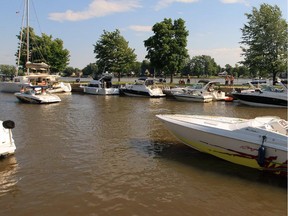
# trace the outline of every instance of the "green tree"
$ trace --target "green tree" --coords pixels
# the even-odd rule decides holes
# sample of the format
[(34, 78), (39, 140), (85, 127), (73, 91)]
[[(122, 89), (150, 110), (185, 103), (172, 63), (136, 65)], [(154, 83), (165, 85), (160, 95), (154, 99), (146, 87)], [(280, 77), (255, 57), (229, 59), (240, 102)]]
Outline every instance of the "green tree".
[(156, 70), (158, 72), (165, 71), (170, 77), (170, 82), (173, 83), (173, 74), (178, 72), (184, 67), (185, 61), (188, 56), (188, 50), (186, 49), (187, 43), (187, 38), (189, 33), (186, 29), (185, 25), (185, 21), (181, 19), (175, 20), (173, 24), (171, 19), (164, 18), (164, 21), (155, 24), (152, 29), (155, 34), (143, 42), (148, 52), (145, 58), (149, 59), (152, 65)]
[(131, 69), (131, 73), (128, 75), (133, 76), (139, 76), (141, 73), (141, 62), (136, 61), (136, 62), (133, 63)]
[(275, 82), (277, 74), (286, 71), (287, 74), (287, 49), (288, 33), (287, 22), (282, 17), (282, 13), (278, 6), (272, 6), (265, 3), (261, 5), (259, 11), (257, 8), (253, 7), (251, 14), (245, 14), (249, 22), (241, 29), (242, 33), (242, 39), (241, 43), (245, 46), (241, 47), (242, 48), (244, 59), (243, 63), (249, 68), (251, 74), (261, 76), (269, 76), (271, 73)]
[(63, 70), (62, 74), (63, 73), (62, 75), (65, 77), (69, 77), (73, 75), (75, 73), (75, 69), (72, 67), (67, 67)]
[(84, 68), (82, 70), (84, 76), (92, 76), (93, 78), (97, 76), (99, 74), (99, 70), (97, 64), (95, 63), (91, 63), (89, 64)]
[[(69, 62), (69, 51), (63, 47), (63, 41), (57, 37), (54, 41), (51, 35), (49, 36), (43, 33), (40, 37), (35, 34), (33, 28), (29, 27), (29, 48), (30, 54), (29, 61), (36, 63), (44, 62), (50, 66), (50, 70), (53, 74), (53, 72), (58, 72), (64, 70), (67, 66)], [(18, 60), (19, 52), (20, 50), (20, 57), (19, 66), (26, 70), (26, 66), (25, 66), (27, 59), (27, 42), (26, 44), (27, 39), (26, 34), (27, 28), (24, 27), (22, 35), (22, 42), (20, 41), (21, 37), (21, 32), (17, 36), (19, 40), (19, 44), (17, 53), (15, 54), (16, 58), (16, 62)]]
[(104, 30), (104, 32), (94, 46), (94, 52), (96, 55), (96, 63), (99, 67), (99, 71), (105, 72), (105, 71), (117, 73), (118, 75), (118, 81), (120, 81), (121, 74), (130, 71), (133, 64), (136, 60), (136, 54), (134, 54), (134, 49), (129, 48), (129, 44), (124, 37), (120, 35), (120, 31), (117, 29), (113, 32), (109, 32)]
[(225, 71), (230, 75), (234, 74), (233, 73), (233, 68), (230, 64), (226, 64), (225, 67)]
[(152, 67), (150, 62), (147, 60), (143, 60), (141, 64), (141, 71), (140, 76), (145, 76), (149, 71), (149, 74), (154, 74), (154, 72), (153, 67)]
[(16, 70), (15, 66), (11, 65), (6, 65), (2, 64), (4, 65), (0, 65), (0, 74), (3, 74), (7, 76), (14, 76), (16, 71)]
[(208, 77), (209, 76), (216, 75), (219, 71), (219, 67), (216, 63), (214, 59), (211, 57), (206, 55), (202, 55), (200, 56), (194, 56), (190, 61), (188, 64), (189, 64), (189, 68), (191, 72), (191, 74), (199, 77), (204, 76)]

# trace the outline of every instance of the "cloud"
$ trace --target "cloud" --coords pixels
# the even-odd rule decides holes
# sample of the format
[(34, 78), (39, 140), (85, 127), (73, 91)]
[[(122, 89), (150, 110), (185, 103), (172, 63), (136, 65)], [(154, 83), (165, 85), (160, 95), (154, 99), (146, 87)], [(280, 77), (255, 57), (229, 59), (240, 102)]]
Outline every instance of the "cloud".
[(194, 3), (200, 1), (198, 0), (159, 0), (155, 7), (155, 10), (159, 10), (163, 8), (167, 7), (172, 4), (176, 2), (179, 3)]
[(133, 26), (129, 26), (128, 28), (134, 31), (141, 32), (148, 32), (152, 31), (152, 26), (147, 26), (135, 25), (131, 25)]
[(227, 4), (232, 4), (239, 3), (244, 4), (248, 6), (249, 6), (249, 3), (245, 0), (220, 0), (222, 3)]
[(236, 65), (234, 64), (239, 64), (238, 62), (243, 60), (243, 57), (241, 56), (242, 50), (240, 47), (237, 47), (233, 48), (222, 48), (195, 50), (194, 49), (189, 51), (189, 53), (191, 57), (201, 55), (207, 55), (212, 57), (213, 59), (214, 57), (215, 62), (223, 67), (227, 64), (229, 64), (232, 66)]
[(141, 7), (139, 3), (139, 0), (110, 0), (112, 1), (104, 0), (93, 0), (90, 4), (86, 10), (78, 11), (67, 10), (66, 12), (54, 13), (50, 13), (49, 15), (49, 19), (56, 21), (77, 21), (90, 19), (96, 17), (102, 17), (111, 14), (115, 13), (119, 13), (133, 10), (134, 9)]

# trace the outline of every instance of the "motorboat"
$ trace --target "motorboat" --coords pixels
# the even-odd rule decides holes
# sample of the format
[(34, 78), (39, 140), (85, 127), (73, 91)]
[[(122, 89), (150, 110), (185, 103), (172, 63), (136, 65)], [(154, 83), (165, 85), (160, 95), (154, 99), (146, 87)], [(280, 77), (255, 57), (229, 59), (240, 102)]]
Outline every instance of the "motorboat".
[(0, 121), (1, 126), (0, 131), (0, 155), (1, 157), (9, 155), (14, 153), (16, 149), (12, 133), (12, 129), (16, 126), (15, 125), (14, 121), (8, 120), (4, 121)]
[(177, 100), (182, 101), (196, 102), (200, 102), (207, 103), (212, 101), (213, 100), (213, 96), (207, 93), (196, 90), (187, 90), (187, 92), (184, 88), (182, 92), (173, 92), (173, 95)]
[(207, 86), (207, 82), (205, 85), (202, 81), (198, 81), (198, 83), (194, 84), (191, 85), (181, 89), (177, 88), (176, 89), (172, 89), (171, 92), (175, 99), (176, 99), (180, 101), (199, 102), (207, 103), (212, 101), (213, 100), (213, 96), (208, 92), (206, 86)]
[(183, 88), (179, 88), (171, 89), (171, 92), (174, 97), (178, 100), (184, 101), (205, 102), (203, 103), (214, 101), (223, 101), (227, 100), (228, 96), (225, 95), (225, 92), (218, 90), (215, 89), (215, 86), (219, 84), (219, 82), (206, 80), (199, 80), (198, 83), (193, 84), (189, 86)]
[(0, 91), (9, 93), (13, 93), (18, 92), (23, 88), (30, 86), (33, 86), (46, 85), (50, 87), (47, 90), (48, 92), (53, 93), (71, 92), (72, 89), (70, 83), (66, 83), (62, 82), (59, 81), (60, 76), (56, 75), (53, 75), (45, 73), (31, 73), (31, 74), (23, 76), (18, 76), (14, 77), (11, 81), (4, 81), (0, 82)]
[(163, 93), (162, 88), (161, 88), (156, 84), (156, 80), (151, 78), (147, 78), (145, 77), (143, 78), (139, 78), (137, 81), (136, 79), (134, 84), (127, 84), (123, 87), (120, 90), (122, 95), (123, 94), (129, 96), (151, 97), (154, 98), (164, 97), (167, 96)]
[(171, 97), (169, 96), (174, 97), (174, 94), (182, 93), (188, 91), (194, 90), (197, 89), (199, 90), (203, 88), (203, 83), (199, 82), (197, 83), (193, 83), (187, 86), (182, 87), (184, 86), (167, 87), (163, 88), (163, 93), (167, 95), (165, 96)]
[(56, 82), (54, 82), (49, 83), (48, 81), (48, 85), (47, 92), (52, 93), (70, 93), (72, 91), (72, 87), (70, 83), (64, 82), (54, 81)]
[(112, 82), (113, 75), (110, 73), (103, 73), (101, 77), (99, 79), (90, 81), (88, 85), (82, 85), (79, 87), (83, 88), (83, 92), (88, 94), (103, 95), (119, 95), (119, 88), (113, 87)]
[(213, 155), (217, 157), (233, 163), (261, 170), (271, 171), (277, 174), (281, 174), (287, 175), (287, 145), (288, 123), (287, 121), (278, 117), (270, 116), (257, 117), (253, 119), (247, 119), (231, 117), (196, 115), (164, 114), (162, 115), (156, 115), (173, 135), (185, 144), (199, 151)]
[(20, 92), (15, 93), (16, 98), (20, 99), (18, 100), (25, 103), (43, 104), (56, 103), (61, 101), (61, 100), (58, 95), (52, 94), (46, 91), (47, 87), (48, 86), (28, 86), (20, 91)]
[(261, 107), (278, 107), (287, 108), (287, 86), (282, 83), (283, 82), (278, 82), (279, 85), (280, 83), (280, 88), (270, 85), (262, 85), (257, 88), (240, 91), (240, 92), (236, 91), (232, 92), (232, 96), (236, 99), (241, 103), (247, 105)]

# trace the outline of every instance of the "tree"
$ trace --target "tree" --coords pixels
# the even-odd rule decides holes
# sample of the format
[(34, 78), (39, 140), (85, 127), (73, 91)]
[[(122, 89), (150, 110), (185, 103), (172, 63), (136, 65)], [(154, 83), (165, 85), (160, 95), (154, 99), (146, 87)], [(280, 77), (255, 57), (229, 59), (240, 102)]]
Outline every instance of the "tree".
[(129, 44), (124, 38), (124, 37), (120, 35), (120, 31), (117, 29), (113, 32), (109, 32), (104, 30), (104, 32), (101, 37), (98, 41), (94, 46), (94, 52), (96, 55), (96, 63), (99, 67), (99, 71), (103, 72), (107, 71), (111, 72), (118, 73), (118, 81), (120, 81), (121, 73), (125, 72), (129, 72), (133, 64), (136, 60), (136, 54), (134, 54), (134, 49), (132, 49), (128, 46)]
[(141, 73), (141, 62), (136, 61), (136, 62), (133, 63), (131, 67), (131, 73), (130, 73), (127, 75), (134, 76), (139, 76)]
[(145, 58), (149, 59), (152, 65), (156, 70), (157, 73), (163, 71), (170, 75), (170, 82), (173, 83), (173, 74), (181, 70), (184, 66), (185, 61), (188, 56), (188, 50), (186, 49), (187, 43), (187, 38), (189, 34), (185, 26), (185, 21), (181, 19), (175, 20), (173, 24), (171, 19), (164, 18), (164, 21), (155, 24), (152, 29), (155, 34), (143, 42), (148, 52)]
[(0, 65), (0, 74), (5, 74), (7, 76), (14, 76), (16, 71), (16, 70), (15, 66), (11, 65), (6, 65), (2, 64), (4, 65)]
[(99, 70), (97, 64), (95, 63), (91, 63), (89, 64), (83, 69), (82, 70), (84, 76), (92, 76), (94, 79), (97, 75), (98, 73), (99, 75)]
[(150, 62), (147, 60), (143, 60), (141, 64), (141, 71), (140, 76), (146, 76), (147, 73), (152, 74), (154, 74), (154, 71), (152, 67)]
[[(63, 47), (63, 41), (57, 37), (54, 41), (51, 35), (49, 36), (43, 33), (40, 37), (35, 34), (33, 28), (29, 27), (29, 44), (30, 56), (29, 60), (34, 63), (39, 63), (44, 62), (50, 66), (50, 72), (58, 72), (64, 70), (67, 66), (69, 62), (69, 51)], [(26, 34), (27, 28), (24, 28), (22, 34), (22, 43), (21, 40), (21, 32), (17, 36), (20, 42), (19, 43), (18, 50), (16, 54), (16, 61), (18, 60), (19, 50), (20, 52), (20, 56), (19, 67), (26, 69), (25, 65), (27, 60), (27, 51)]]
[(242, 40), (240, 43), (244, 44), (242, 48), (244, 59), (243, 63), (249, 68), (251, 74), (262, 76), (266, 76), (272, 74), (274, 83), (276, 79), (277, 74), (286, 71), (287, 74), (287, 48), (288, 34), (287, 36), (288, 29), (287, 22), (282, 18), (282, 14), (278, 6), (271, 6), (267, 4), (262, 4), (259, 10), (253, 6), (252, 14), (245, 14), (249, 22), (241, 29), (242, 33)]
[(68, 67), (64, 69), (62, 73), (64, 74), (61, 74), (65, 77), (69, 77), (73, 75), (75, 73), (75, 69), (72, 67)]
[(215, 75), (219, 72), (219, 68), (215, 61), (212, 57), (206, 55), (203, 55), (199, 56), (194, 56), (190, 61), (188, 64), (189, 64), (189, 68), (191, 72), (192, 75), (195, 75), (199, 77), (202, 76), (206, 76), (206, 77), (210, 76)]

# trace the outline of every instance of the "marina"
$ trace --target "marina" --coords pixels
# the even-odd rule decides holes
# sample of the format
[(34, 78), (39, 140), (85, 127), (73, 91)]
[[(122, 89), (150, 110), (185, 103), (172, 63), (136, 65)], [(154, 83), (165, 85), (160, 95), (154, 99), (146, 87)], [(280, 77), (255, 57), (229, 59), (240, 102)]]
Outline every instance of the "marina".
[(231, 163), (193, 149), (183, 144), (171, 135), (156, 116), (160, 114), (216, 115), (240, 118), (255, 118), (259, 116), (277, 116), (287, 120), (287, 109), (279, 108), (258, 108), (242, 105), (235, 102), (214, 101), (210, 103), (178, 102), (174, 99), (166, 98), (151, 98), (93, 95), (81, 93), (59, 94), (61, 103), (37, 105), (20, 103), (13, 94), (0, 92), (0, 120), (10, 119), (14, 121), (13, 137), (17, 148), (15, 154), (0, 161), (1, 178), (0, 183), (0, 215), (7, 215), (164, 215), (262, 215), (287, 215), (287, 178)]

